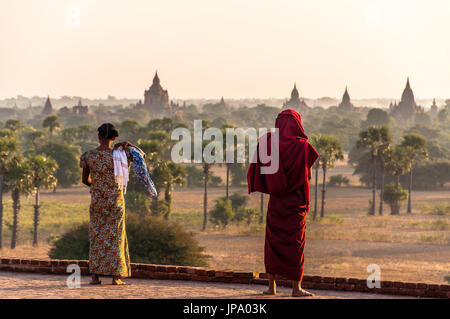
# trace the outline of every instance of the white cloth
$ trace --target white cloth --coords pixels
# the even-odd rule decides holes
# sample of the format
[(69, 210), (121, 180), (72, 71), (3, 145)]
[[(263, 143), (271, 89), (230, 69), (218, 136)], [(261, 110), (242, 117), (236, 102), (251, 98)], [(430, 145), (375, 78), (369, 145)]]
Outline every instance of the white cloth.
[(129, 178), (128, 162), (126, 154), (122, 147), (119, 147), (119, 148), (113, 151), (113, 155), (114, 169), (115, 180), (118, 185), (120, 189), (122, 189), (124, 194), (126, 193), (126, 189)]

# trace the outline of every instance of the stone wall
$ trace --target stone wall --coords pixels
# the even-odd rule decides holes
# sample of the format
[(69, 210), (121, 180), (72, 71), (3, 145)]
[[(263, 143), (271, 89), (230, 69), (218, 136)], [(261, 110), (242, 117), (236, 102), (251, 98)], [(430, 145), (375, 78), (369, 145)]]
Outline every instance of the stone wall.
[[(381, 288), (368, 288), (365, 279), (331, 277), (311, 276), (304, 276), (302, 283), (302, 287), (306, 289), (349, 291), (420, 297), (435, 298), (450, 298), (450, 285), (443, 285), (420, 283), (381, 281)], [(263, 273), (223, 270), (216, 270), (207, 268), (148, 264), (131, 263), (132, 274), (132, 278), (151, 279), (188, 280), (192, 281), (234, 283), (241, 284), (256, 284), (267, 285), (267, 274)], [(85, 260), (67, 260), (33, 259), (0, 258), (0, 271), (26, 272), (67, 275), (67, 266), (73, 264), (77, 264), (80, 268), (82, 275), (89, 275), (89, 262)], [(277, 281), (277, 285), (291, 287), (291, 281), (281, 278)]]

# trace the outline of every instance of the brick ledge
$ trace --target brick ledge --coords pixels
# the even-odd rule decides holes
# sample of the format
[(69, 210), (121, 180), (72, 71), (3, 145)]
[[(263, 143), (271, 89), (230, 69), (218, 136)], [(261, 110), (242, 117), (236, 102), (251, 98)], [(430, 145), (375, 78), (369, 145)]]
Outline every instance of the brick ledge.
[[(381, 283), (381, 288), (368, 288), (365, 279), (315, 276), (304, 276), (301, 287), (309, 289), (347, 291), (411, 296), (415, 297), (438, 298), (450, 299), (450, 285), (439, 285), (435, 284), (383, 281)], [(263, 273), (226, 270), (216, 270), (208, 268), (180, 266), (145, 264), (139, 263), (131, 263), (132, 278), (153, 279), (188, 280), (192, 281), (249, 284), (267, 284), (267, 275)], [(76, 264), (80, 267), (82, 275), (89, 275), (89, 262), (85, 260), (28, 259), (6, 258), (0, 258), (0, 271), (27, 272), (49, 274), (67, 274), (67, 266), (71, 264)], [(291, 287), (291, 281), (284, 279), (277, 279), (277, 285)]]

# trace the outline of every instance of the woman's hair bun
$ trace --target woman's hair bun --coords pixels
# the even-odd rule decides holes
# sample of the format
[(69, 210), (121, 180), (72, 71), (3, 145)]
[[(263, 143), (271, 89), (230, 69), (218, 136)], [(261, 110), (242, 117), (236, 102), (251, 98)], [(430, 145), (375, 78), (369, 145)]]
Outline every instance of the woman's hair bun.
[(118, 131), (114, 126), (113, 124), (109, 123), (103, 123), (98, 129), (99, 136), (104, 139), (106, 139), (110, 140), (119, 136), (119, 132)]

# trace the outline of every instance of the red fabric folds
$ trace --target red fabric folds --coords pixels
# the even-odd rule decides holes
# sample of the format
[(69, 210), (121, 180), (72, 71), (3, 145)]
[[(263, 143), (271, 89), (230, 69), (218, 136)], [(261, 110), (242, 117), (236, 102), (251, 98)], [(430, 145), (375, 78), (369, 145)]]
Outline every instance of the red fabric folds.
[(265, 164), (260, 161), (259, 148), (267, 145), (268, 154), (271, 154), (273, 147), (271, 139), (272, 133), (267, 134), (260, 138), (256, 155), (256, 163), (251, 163), (247, 172), (248, 192), (260, 192), (270, 194), (267, 214), (265, 252), (266, 273), (277, 274), (291, 280), (301, 281), (303, 274), (303, 268), (305, 237), (305, 220), (309, 207), (310, 198), (308, 173), (318, 157), (318, 153), (309, 142), (301, 123), (301, 117), (295, 110), (287, 109), (278, 114), (275, 125), (279, 130), (279, 168), (274, 174), (262, 174), (260, 168), (270, 166), (271, 162)]
[[(278, 114), (275, 124), (275, 127), (279, 129), (279, 168), (277, 172), (273, 174), (261, 174), (261, 167), (270, 166), (271, 162), (265, 164), (260, 161), (258, 153), (260, 146), (267, 144), (268, 154), (271, 154), (271, 132), (261, 137), (257, 149), (257, 162), (250, 164), (247, 174), (248, 189), (249, 193), (254, 192), (261, 192), (276, 196), (287, 194), (297, 189), (305, 183), (309, 186), (308, 177), (310, 169), (318, 157), (318, 153), (307, 140), (309, 140), (303, 129), (300, 116), (295, 110), (287, 109)], [(305, 187), (305, 195), (306, 205), (309, 205), (309, 187)]]

